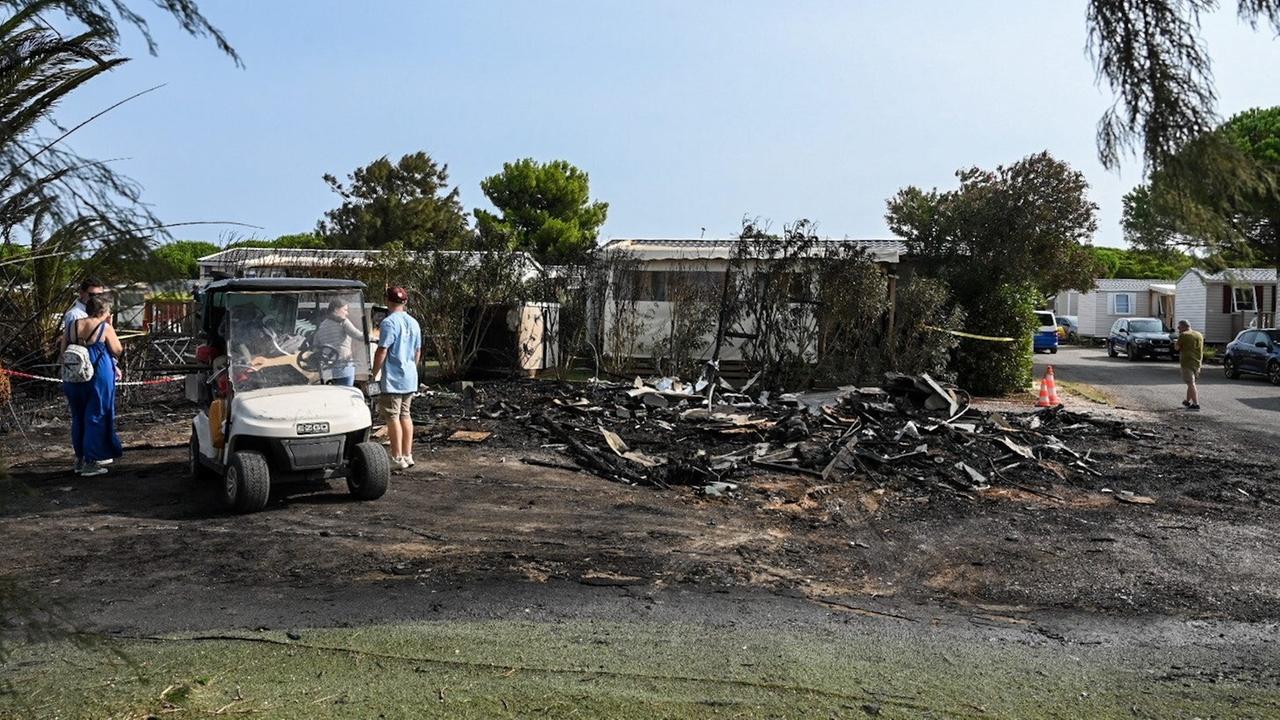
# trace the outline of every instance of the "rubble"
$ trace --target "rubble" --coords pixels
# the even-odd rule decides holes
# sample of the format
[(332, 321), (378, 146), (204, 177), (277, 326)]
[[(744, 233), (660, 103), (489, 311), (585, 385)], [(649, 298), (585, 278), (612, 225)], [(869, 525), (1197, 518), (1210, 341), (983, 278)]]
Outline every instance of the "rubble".
[[(572, 464), (525, 458), (526, 463), (580, 469), (613, 481), (658, 487), (691, 486), (708, 497), (733, 496), (739, 485), (758, 472), (782, 473), (829, 482), (861, 480), (881, 487), (897, 482), (970, 495), (1001, 484), (1059, 500), (1047, 487), (1077, 478), (1103, 475), (1089, 452), (1075, 449), (1069, 439), (1094, 434), (1116, 437), (1148, 437), (1120, 423), (1071, 412), (1059, 406), (1022, 414), (988, 412), (971, 407), (967, 393), (929, 377), (888, 373), (880, 387), (842, 387), (833, 392), (760, 394), (756, 401), (720, 378), (712, 392), (703, 384), (691, 385), (674, 378), (640, 379), (628, 384), (595, 381), (579, 385), (543, 381), (526, 385), (544, 396), (526, 402), (506, 391), (501, 400), (486, 403), (482, 386), (458, 388), (469, 402), (443, 404), (472, 420), (497, 419), (512, 421), (543, 434), (538, 447), (562, 452)], [(477, 443), (490, 437), (469, 422), (465, 429), (445, 437)], [(1126, 498), (1123, 502), (1142, 503), (1145, 499)]]

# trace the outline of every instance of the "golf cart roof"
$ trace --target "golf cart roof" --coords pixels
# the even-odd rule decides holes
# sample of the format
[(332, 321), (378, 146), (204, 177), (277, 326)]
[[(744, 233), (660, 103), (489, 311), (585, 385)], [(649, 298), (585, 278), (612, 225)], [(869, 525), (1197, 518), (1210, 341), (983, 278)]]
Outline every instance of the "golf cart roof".
[(349, 289), (362, 290), (366, 288), (365, 283), (355, 280), (342, 279), (270, 277), (271, 278), (240, 278), (217, 280), (206, 286), (205, 292), (210, 294), (220, 292), (249, 292), (339, 290)]

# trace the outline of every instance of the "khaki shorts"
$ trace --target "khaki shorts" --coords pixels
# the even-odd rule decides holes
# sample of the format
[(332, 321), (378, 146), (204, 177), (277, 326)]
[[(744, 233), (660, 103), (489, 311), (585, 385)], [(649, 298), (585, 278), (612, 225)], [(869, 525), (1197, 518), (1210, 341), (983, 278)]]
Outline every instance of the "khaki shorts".
[(413, 393), (405, 394), (384, 394), (379, 395), (378, 403), (378, 407), (384, 419), (389, 420), (395, 418), (409, 418), (411, 402), (413, 397)]
[(1196, 382), (1200, 373), (1200, 369), (1193, 370), (1186, 367), (1181, 367), (1181, 376), (1184, 383), (1191, 384)]

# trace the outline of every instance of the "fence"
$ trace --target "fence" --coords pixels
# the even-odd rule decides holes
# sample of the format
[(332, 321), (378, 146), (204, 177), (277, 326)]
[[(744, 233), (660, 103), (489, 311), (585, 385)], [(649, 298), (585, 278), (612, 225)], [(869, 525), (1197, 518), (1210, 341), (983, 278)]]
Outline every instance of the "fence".
[(176, 300), (146, 300), (143, 309), (142, 329), (154, 336), (189, 336), (196, 334), (196, 303), (192, 301)]
[(164, 373), (187, 369), (193, 364), (198, 332), (197, 321), (197, 305), (194, 301), (174, 300), (146, 300), (143, 308), (142, 327), (144, 334), (126, 349), (132, 351), (134, 367), (145, 373)]

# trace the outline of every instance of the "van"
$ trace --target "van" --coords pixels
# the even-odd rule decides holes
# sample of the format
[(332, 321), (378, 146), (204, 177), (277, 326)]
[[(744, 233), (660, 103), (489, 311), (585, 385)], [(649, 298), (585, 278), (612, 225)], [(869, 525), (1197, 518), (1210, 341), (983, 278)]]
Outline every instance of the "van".
[(1059, 344), (1057, 322), (1055, 315), (1050, 311), (1035, 311), (1037, 327), (1033, 339), (1033, 351), (1038, 352), (1046, 351), (1052, 354), (1057, 354)]

